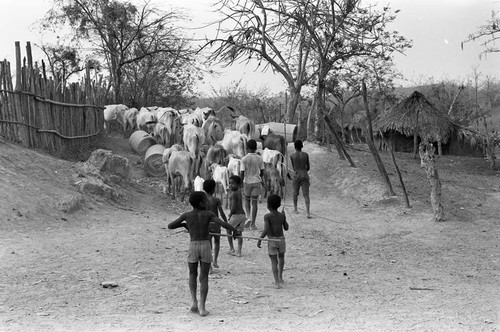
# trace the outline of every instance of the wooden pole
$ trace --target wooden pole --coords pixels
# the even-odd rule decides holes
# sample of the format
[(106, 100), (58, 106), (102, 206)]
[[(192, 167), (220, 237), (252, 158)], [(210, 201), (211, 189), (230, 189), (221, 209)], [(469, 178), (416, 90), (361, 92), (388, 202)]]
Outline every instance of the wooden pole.
[[(265, 241), (272, 242), (279, 242), (283, 240), (279, 239), (270, 239), (255, 237), (243, 236), (239, 236), (236, 238), (248, 239)], [(226, 234), (218, 233), (209, 233), (210, 235), (219, 236), (232, 237), (234, 236)]]

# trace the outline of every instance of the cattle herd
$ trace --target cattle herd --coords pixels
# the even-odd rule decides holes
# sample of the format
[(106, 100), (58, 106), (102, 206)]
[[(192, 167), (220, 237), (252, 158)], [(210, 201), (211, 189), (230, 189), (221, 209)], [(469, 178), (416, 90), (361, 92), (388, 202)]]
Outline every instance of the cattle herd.
[(240, 168), (241, 159), (247, 152), (247, 141), (254, 138), (258, 143), (258, 152), (262, 157), (265, 165), (263, 178), (264, 198), (269, 193), (276, 193), (283, 197), (285, 166), (287, 145), (284, 137), (275, 133), (266, 125), (256, 126), (254, 121), (242, 115), (236, 115), (233, 107), (228, 107), (232, 119), (230, 128), (224, 128), (223, 121), (218, 117), (218, 113), (209, 107), (202, 108), (177, 110), (169, 107), (155, 107), (129, 108), (124, 104), (106, 105), (104, 112), (104, 133), (109, 134), (111, 122), (118, 122), (122, 127), (125, 138), (138, 129), (146, 132), (165, 148), (162, 159), (166, 171), (168, 184), (168, 191), (175, 200), (176, 194), (181, 194), (182, 201), (189, 190), (201, 190), (204, 179), (213, 178), (217, 184), (216, 194), (226, 197), (226, 209), (228, 204), (227, 198), (228, 180), (231, 175), (241, 175)]

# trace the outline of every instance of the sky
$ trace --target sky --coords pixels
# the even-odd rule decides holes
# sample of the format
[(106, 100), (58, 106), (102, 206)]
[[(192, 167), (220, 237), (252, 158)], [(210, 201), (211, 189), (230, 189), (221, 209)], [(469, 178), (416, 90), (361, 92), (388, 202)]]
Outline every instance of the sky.
[[(403, 55), (395, 55), (394, 62), (397, 70), (403, 74), (406, 80), (398, 83), (407, 86), (421, 84), (430, 80), (438, 81), (442, 79), (458, 81), (465, 81), (470, 77), (475, 67), (482, 75), (488, 75), (500, 78), (500, 53), (493, 53), (480, 57), (482, 49), (479, 42), (466, 43), (461, 50), (461, 42), (474, 32), (491, 17), (492, 11), (500, 11), (500, 1), (492, 0), (363, 0), (365, 4), (389, 5), (393, 9), (400, 9), (398, 17), (390, 27), (409, 39), (413, 40), (413, 47)], [(40, 59), (42, 55), (37, 56), (35, 44), (39, 44), (43, 41), (49, 41), (55, 36), (40, 34), (34, 23), (42, 18), (45, 12), (51, 8), (52, 0), (0, 0), (0, 13), (9, 13), (0, 20), (0, 60), (6, 59), (15, 64), (14, 42), (20, 41), (23, 54), (26, 42), (30, 41), (34, 50), (34, 60)], [(200, 85), (199, 91), (206, 92), (230, 85), (234, 81), (241, 81), (243, 85), (249, 89), (266, 89), (274, 93), (286, 91), (286, 85), (282, 77), (271, 72), (261, 73), (254, 65), (246, 66), (239, 65), (225, 69), (216, 77), (207, 76)], [(211, 21), (216, 17), (212, 6), (213, 0), (153, 0), (154, 4), (165, 10), (172, 8), (182, 8), (191, 18), (191, 22), (186, 23), (186, 27), (194, 27), (187, 30), (186, 35), (199, 36), (210, 31), (193, 29)]]

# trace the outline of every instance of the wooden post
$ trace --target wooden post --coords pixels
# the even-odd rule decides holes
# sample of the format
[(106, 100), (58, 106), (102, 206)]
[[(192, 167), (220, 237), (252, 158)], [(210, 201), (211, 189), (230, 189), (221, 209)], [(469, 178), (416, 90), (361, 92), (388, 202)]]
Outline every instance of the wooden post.
[(325, 114), (324, 119), (329, 128), (333, 138), (334, 138), (335, 145), (337, 149), (340, 159), (345, 160), (345, 158), (347, 158), (351, 166), (352, 167), (356, 167), (354, 162), (350, 156), (347, 152), (340, 140), (340, 139), (335, 130), (327, 114), (326, 116)]
[(442, 197), (441, 183), (435, 163), (435, 154), (434, 156), (435, 149), (432, 143), (425, 144), (424, 142), (421, 142), (419, 146), (419, 151), (421, 162), (421, 167), (425, 169), (429, 182), (431, 186), (431, 203), (433, 210), (434, 215), (433, 220), (437, 222), (438, 221), (444, 221), (444, 211), (442, 203)]

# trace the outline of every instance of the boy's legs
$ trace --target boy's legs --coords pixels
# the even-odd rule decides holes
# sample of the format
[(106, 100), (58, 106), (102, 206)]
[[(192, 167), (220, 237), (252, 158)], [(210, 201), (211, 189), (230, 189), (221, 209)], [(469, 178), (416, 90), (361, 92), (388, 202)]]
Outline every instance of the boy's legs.
[(238, 243), (238, 250), (236, 252), (236, 256), (241, 257), (242, 248), (243, 240), (242, 238), (239, 238), (237, 239)]
[(218, 268), (218, 259), (220, 248), (220, 236), (213, 236), (214, 244), (213, 248), (214, 250), (214, 257), (213, 266), (216, 268)]
[(226, 238), (228, 238), (229, 248), (230, 246), (229, 252), (230, 254), (235, 252), (233, 243), (232, 232), (229, 230), (227, 230), (227, 235), (230, 235)]
[(306, 206), (307, 218), (311, 218), (310, 209), (310, 199), (309, 194), (305, 195), (304, 196), (305, 204)]
[(249, 228), (251, 224), (251, 198), (252, 197), (244, 195), (244, 208), (247, 220), (247, 221), (245, 225), (246, 228)]
[(192, 301), (191, 312), (198, 312), (197, 291), (197, 282), (198, 266), (198, 262), (194, 263), (188, 263), (189, 271), (189, 285)]
[(252, 229), (256, 229), (256, 227), (255, 225), (258, 207), (258, 196), (252, 196), (251, 199), (251, 225)]
[(209, 287), (208, 284), (208, 277), (210, 269), (211, 264), (209, 263), (204, 262), (200, 262), (200, 278), (199, 276), (200, 284), (200, 302), (199, 313), (201, 316), (205, 316), (209, 314), (209, 312), (207, 311), (205, 306)]
[(279, 253), (278, 260), (278, 274), (280, 283), (283, 283), (284, 281), (283, 277), (283, 273), (285, 261), (285, 253)]
[(271, 262), (272, 271), (275, 282), (275, 286), (276, 288), (280, 288), (280, 283), (278, 267), (278, 255), (269, 255)]
[(293, 196), (293, 197), (294, 213), (298, 213), (297, 205), (298, 201), (298, 193), (294, 193)]

